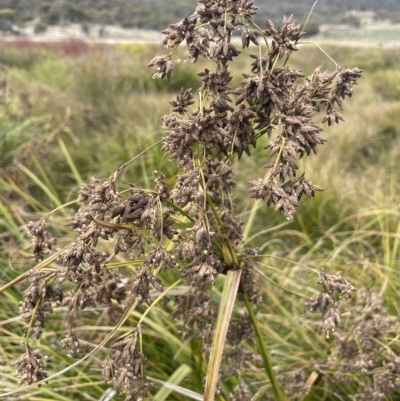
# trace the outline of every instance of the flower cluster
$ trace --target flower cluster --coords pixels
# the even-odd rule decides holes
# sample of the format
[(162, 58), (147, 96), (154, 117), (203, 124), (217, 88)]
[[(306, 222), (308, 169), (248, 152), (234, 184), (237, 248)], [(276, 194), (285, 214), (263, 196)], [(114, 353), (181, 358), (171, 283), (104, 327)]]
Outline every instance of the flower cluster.
[(44, 371), (45, 367), (44, 359), (40, 355), (36, 353), (27, 345), (25, 353), (18, 358), (13, 364), (17, 367), (17, 373), (20, 379), (19, 382), (19, 386), (25, 383), (30, 384), (46, 379), (47, 375)]
[[(154, 187), (147, 190), (131, 183), (128, 191), (118, 192), (116, 182), (127, 162), (105, 180), (94, 179), (82, 187), (79, 196), (80, 207), (68, 224), (76, 231), (76, 239), (60, 252), (57, 268), (46, 271), (32, 271), (21, 305), (25, 320), (31, 322), (30, 333), (39, 337), (46, 317), (54, 304), (62, 303), (68, 310), (66, 333), (61, 343), (71, 356), (76, 356), (80, 349), (79, 339), (74, 333), (74, 324), (80, 312), (89, 306), (102, 306), (114, 311), (121, 302), (128, 308), (134, 303), (151, 305), (151, 289), (161, 292), (165, 289), (158, 273), (167, 269), (176, 269), (191, 288), (184, 294), (174, 297), (172, 316), (181, 320), (183, 337), (202, 340), (204, 353), (209, 353), (218, 309), (208, 290), (219, 274), (223, 275), (232, 270), (240, 271), (239, 298), (243, 295), (256, 304), (260, 300), (253, 282), (253, 267), (258, 251), (245, 243), (232, 192), (235, 186), (232, 159), (249, 155), (261, 136), (268, 135), (269, 141), (265, 147), (271, 159), (264, 167), (270, 170), (266, 183), (260, 177), (250, 181), (250, 196), (262, 200), (290, 219), (303, 195), (311, 197), (322, 188), (307, 180), (304, 173), (298, 175), (298, 159), (313, 152), (326, 140), (321, 136), (322, 127), (315, 122), (317, 113), (323, 111), (329, 125), (344, 119), (334, 106), (342, 107), (342, 99), (352, 94), (352, 89), (362, 72), (358, 69), (351, 70), (338, 67), (332, 74), (316, 69), (312, 77), (305, 77), (301, 71), (286, 66), (289, 55), (298, 49), (296, 45), (303, 33), (292, 17), (284, 19), (280, 28), (267, 19), (265, 31), (254, 25), (252, 19), (257, 10), (253, 2), (246, 0), (199, 0), (195, 13), (165, 30), (164, 46), (172, 50), (169, 55), (157, 56), (149, 63), (155, 78), (172, 78), (174, 49), (185, 41), (190, 62), (202, 57), (210, 60), (213, 66), (199, 72), (199, 96), (196, 102), (190, 89), (183, 89), (171, 102), (171, 112), (162, 118), (165, 132), (161, 150), (178, 164), (177, 176), (166, 179), (163, 173), (155, 172)], [(103, 364), (104, 381), (112, 381), (115, 389), (126, 393), (126, 400), (140, 399), (148, 394), (144, 370), (145, 359), (138, 347), (138, 331), (133, 331), (131, 335), (116, 340)], [(322, 274), (322, 294), (309, 302), (305, 308), (322, 311), (325, 331), (329, 332), (338, 325), (340, 317), (336, 295), (349, 296), (354, 288), (341, 277)], [(229, 63), (241, 53), (231, 41), (233, 31), (241, 31), (242, 47), (248, 47), (252, 43), (260, 47), (259, 55), (253, 57), (248, 70), (239, 86), (232, 87)], [(248, 355), (240, 346), (241, 342), (251, 340), (252, 330), (248, 316), (242, 315), (227, 337), (232, 346), (227, 355), (228, 364), (239, 367)], [(27, 225), (35, 239), (30, 243), (36, 258), (40, 262), (55, 242), (47, 232), (45, 220)], [(113, 257), (122, 253), (128, 258), (137, 261), (134, 273), (107, 268)], [(20, 361), (22, 373), (28, 372), (28, 380), (40, 380), (41, 364), (33, 373), (25, 362), (26, 357)], [(261, 55), (260, 37), (272, 37), (271, 45)], [(236, 388), (233, 398), (244, 397), (249, 391), (244, 384)], [(234, 368), (232, 374), (240, 376), (240, 368)], [(112, 241), (113, 247), (101, 246)]]
[[(278, 378), (287, 395), (294, 400), (300, 400), (309, 393), (313, 384), (322, 380), (326, 380), (357, 390), (350, 398), (356, 401), (379, 400), (395, 399), (400, 387), (399, 375), (400, 371), (400, 361), (398, 345), (394, 339), (399, 329), (399, 321), (398, 317), (391, 315), (385, 306), (381, 295), (362, 288), (357, 291), (353, 305), (347, 308), (346, 319), (346, 326), (335, 330), (330, 343), (328, 360), (311, 365), (313, 370), (311, 374), (304, 368), (281, 373)], [(321, 294), (308, 302), (305, 308), (311, 311), (321, 310), (324, 316), (328, 315), (324, 322), (325, 330), (336, 328), (340, 317), (339, 303), (331, 298), (332, 293), (340, 294), (347, 300), (355, 289), (338, 275), (329, 276), (323, 273), (321, 283), (325, 287)]]
[(30, 235), (34, 237), (30, 242), (30, 246), (37, 262), (39, 262), (43, 260), (46, 253), (51, 252), (53, 246), (56, 242), (56, 239), (50, 235), (47, 229), (46, 221), (43, 218), (36, 222), (30, 222), (27, 226), (28, 231)]
[(349, 329), (335, 332), (335, 342), (330, 356), (326, 362), (317, 365), (318, 372), (323, 375), (332, 373), (336, 381), (343, 382), (350, 386), (357, 381), (360, 385), (357, 394), (352, 398), (356, 401), (379, 400), (385, 400), (396, 395), (400, 388), (400, 359), (395, 341), (388, 341), (393, 333), (398, 332), (399, 328), (398, 318), (389, 314), (383, 303), (382, 297), (376, 293), (369, 293), (364, 289), (360, 289), (357, 293), (357, 303), (349, 309)]
[(341, 318), (340, 307), (343, 302), (351, 297), (355, 289), (349, 282), (340, 276), (340, 274), (330, 275), (323, 272), (321, 274), (321, 280), (318, 282), (323, 286), (321, 293), (317, 296), (308, 301), (305, 305), (304, 310), (312, 312), (320, 311), (322, 314), (322, 319), (323, 323), (322, 328), (329, 339), (329, 333), (339, 326)]
[[(274, 204), (276, 209), (291, 219), (302, 195), (313, 196), (314, 192), (323, 189), (311, 183), (303, 177), (296, 178), (297, 160), (316, 151), (318, 146), (327, 142), (321, 135), (322, 127), (314, 121), (317, 114), (325, 107), (325, 115), (322, 121), (331, 125), (343, 120), (343, 116), (334, 108), (335, 104), (342, 110), (342, 99), (350, 95), (362, 72), (359, 68), (347, 69), (338, 66), (334, 72), (321, 71), (319, 66), (310, 77), (305, 77), (301, 71), (276, 64), (282, 57), (298, 50), (296, 44), (304, 33), (294, 22), (292, 17), (283, 19), (282, 27), (276, 27), (271, 20), (266, 20), (266, 29), (262, 31), (251, 27), (256, 8), (251, 1), (213, 1), (200, 2), (195, 14), (163, 32), (166, 36), (164, 46), (174, 49), (181, 43), (185, 41), (193, 62), (200, 56), (213, 60), (216, 64), (215, 73), (206, 68), (200, 75), (202, 82), (198, 108), (189, 114), (183, 95), (192, 106), (192, 95), (188, 91), (180, 93), (176, 101), (172, 101), (173, 113), (163, 118), (166, 133), (163, 150), (178, 161), (178, 165), (190, 170), (194, 168), (192, 160), (196, 152), (203, 152), (206, 157), (223, 158), (235, 153), (240, 158), (244, 152), (249, 155), (251, 148), (256, 146), (258, 138), (266, 132), (272, 139), (266, 146), (273, 161), (263, 166), (271, 170), (263, 191), (260, 179), (252, 181), (250, 191), (255, 199), (263, 199), (267, 205)], [(273, 37), (271, 44), (264, 56), (253, 56), (252, 75), (246, 75), (239, 88), (229, 88), (231, 78), (227, 64), (240, 53), (229, 40), (234, 30), (242, 30), (242, 46), (247, 47), (250, 42), (259, 45), (258, 36)], [(163, 69), (164, 60), (158, 56), (148, 65)], [(204, 47), (206, 43), (210, 44), (208, 52)], [(210, 24), (210, 29), (203, 28), (204, 24)]]

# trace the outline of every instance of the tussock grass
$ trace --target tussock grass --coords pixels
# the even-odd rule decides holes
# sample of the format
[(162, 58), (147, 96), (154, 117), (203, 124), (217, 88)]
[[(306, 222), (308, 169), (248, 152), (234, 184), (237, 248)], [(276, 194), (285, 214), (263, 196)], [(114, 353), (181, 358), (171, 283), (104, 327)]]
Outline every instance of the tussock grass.
[[(367, 72), (361, 81), (352, 101), (346, 103), (346, 124), (325, 131), (328, 141), (302, 168), (327, 191), (304, 203), (292, 222), (261, 206), (249, 234), (250, 241), (261, 248), (263, 255), (256, 268), (263, 301), (257, 309), (258, 327), (280, 384), (291, 382), (286, 374), (302, 369), (312, 376), (315, 364), (324, 362), (332, 352), (335, 343), (320, 333), (318, 317), (302, 314), (307, 299), (318, 294), (318, 271), (339, 272), (358, 289), (380, 292), (389, 314), (400, 316), (400, 274), (398, 268), (400, 245), (399, 205), (400, 102), (398, 73), (393, 69), (400, 62), (400, 51), (379, 49), (345, 49), (332, 46), (324, 49), (340, 63), (359, 66)], [(180, 64), (172, 88), (151, 79), (151, 73), (143, 69), (154, 53), (153, 47), (123, 45), (74, 56), (57, 57), (51, 51), (35, 50), (28, 54), (18, 49), (1, 49), (0, 61), (9, 66), (9, 74), (14, 89), (27, 88), (32, 102), (32, 114), (14, 121), (6, 113), (0, 114), (1, 151), (0, 168), (0, 286), (13, 280), (32, 266), (24, 227), (31, 220), (60, 206), (49, 222), (50, 229), (63, 239), (57, 246), (63, 247), (73, 232), (63, 219), (76, 205), (61, 206), (76, 198), (78, 185), (93, 176), (105, 177), (118, 166), (161, 138), (159, 118), (168, 112), (167, 102), (175, 90), (195, 82), (194, 71), (184, 64)], [(156, 304), (143, 320), (141, 327), (143, 349), (149, 361), (152, 381), (171, 381), (180, 388), (171, 393), (164, 387), (156, 392), (155, 400), (188, 400), (187, 388), (202, 394), (207, 365), (198, 342), (182, 338), (171, 316), (171, 304)], [(42, 387), (12, 396), (9, 400), (123, 400), (122, 396), (115, 394), (101, 380), (100, 357), (90, 356), (93, 370), (86, 361)], [(24, 326), (17, 316), (21, 294), (14, 288), (10, 288), (0, 295), (0, 387), (6, 390), (15, 388), (18, 382), (12, 362), (24, 347)], [(66, 311), (59, 307), (47, 325), (47, 335), (35, 343), (35, 348), (50, 356), (47, 365), (50, 372), (57, 372), (73, 363), (73, 359), (65, 356), (58, 341)], [(111, 329), (105, 310), (88, 308), (75, 329), (83, 341), (83, 352), (90, 351), (100, 340), (99, 334)], [(172, 165), (154, 148), (124, 173), (123, 182), (149, 184), (152, 170), (166, 170), (173, 175)], [(349, 399), (363, 378), (352, 371), (355, 380), (350, 386), (326, 376), (304, 400), (326, 400)], [(244, 379), (259, 400), (266, 400), (271, 392), (269, 377), (256, 357), (243, 361), (250, 373)], [(256, 172), (260, 177), (266, 173), (260, 167), (267, 156), (261, 147), (237, 171), (239, 186), (239, 203), (248, 187), (246, 183)], [(316, 49), (309, 48), (301, 60), (294, 56), (290, 61), (308, 73), (321, 57)], [(128, 319), (120, 334), (135, 326), (146, 311), (139, 307)], [(233, 379), (225, 383), (216, 399), (225, 400), (238, 383)], [(345, 313), (341, 326), (344, 332), (351, 331), (355, 317)], [(214, 288), (214, 303), (220, 303), (223, 277)], [(164, 284), (171, 285), (178, 279), (161, 273)], [(171, 297), (188, 290), (179, 285), (170, 292)], [(241, 219), (246, 223), (252, 204), (248, 203)], [(236, 305), (233, 312), (233, 322), (245, 307)], [(248, 350), (251, 355), (258, 354), (255, 343)], [(392, 345), (398, 349), (397, 337), (392, 337)], [(105, 347), (99, 355), (108, 353)]]

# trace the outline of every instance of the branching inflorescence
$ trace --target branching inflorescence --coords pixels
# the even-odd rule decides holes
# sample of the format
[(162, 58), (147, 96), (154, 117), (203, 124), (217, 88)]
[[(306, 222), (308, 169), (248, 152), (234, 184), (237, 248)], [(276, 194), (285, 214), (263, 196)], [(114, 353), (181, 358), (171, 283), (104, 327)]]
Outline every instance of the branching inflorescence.
[[(82, 187), (79, 196), (80, 210), (69, 220), (77, 235), (74, 241), (60, 252), (57, 268), (40, 271), (34, 269), (29, 277), (30, 286), (25, 290), (22, 305), (25, 320), (31, 325), (29, 334), (39, 337), (47, 314), (52, 313), (52, 304), (61, 303), (68, 308), (67, 331), (62, 343), (72, 357), (79, 353), (79, 341), (73, 331), (78, 312), (89, 306), (107, 306), (114, 317), (120, 303), (125, 303), (127, 307), (134, 302), (152, 304), (150, 289), (164, 290), (158, 271), (176, 268), (192, 287), (188, 293), (174, 297), (174, 316), (183, 319), (182, 336), (201, 339), (207, 353), (212, 339), (217, 311), (208, 290), (218, 274), (225, 274), (230, 270), (242, 270), (239, 292), (255, 303), (259, 300), (252, 278), (252, 268), (258, 249), (249, 248), (243, 241), (242, 225), (236, 217), (231, 192), (235, 186), (232, 162), (235, 156), (240, 160), (245, 152), (248, 156), (261, 136), (266, 135), (271, 139), (265, 147), (271, 160), (263, 166), (269, 171), (265, 179), (254, 177), (250, 182), (249, 193), (252, 198), (261, 199), (291, 220), (303, 195), (310, 197), (322, 189), (297, 172), (299, 159), (316, 152), (318, 146), (324, 143), (321, 126), (315, 122), (318, 113), (324, 113), (323, 121), (331, 125), (341, 121), (342, 100), (349, 96), (362, 71), (358, 68), (348, 69), (337, 66), (334, 72), (324, 72), (318, 67), (309, 78), (297, 69), (292, 70), (287, 65), (290, 54), (298, 49), (297, 43), (304, 33), (292, 18), (284, 18), (280, 28), (267, 19), (264, 30), (252, 22), (257, 9), (253, 2), (245, 0), (199, 0), (194, 14), (165, 30), (164, 46), (171, 50), (170, 55), (156, 56), (148, 65), (154, 69), (153, 77), (170, 79), (173, 74), (174, 52), (181, 43), (186, 43), (189, 61), (195, 62), (201, 57), (211, 60), (211, 67), (198, 73), (200, 82), (196, 101), (190, 89), (183, 89), (171, 103), (172, 112), (162, 118), (166, 134), (162, 141), (162, 149), (170, 159), (175, 159), (179, 170), (173, 185), (161, 172), (155, 172), (154, 189), (143, 189), (131, 183), (128, 198), (117, 190), (116, 181), (126, 164), (105, 180), (94, 179)], [(127, 400), (141, 398), (147, 392), (142, 366), (145, 359), (138, 346), (136, 329), (123, 339), (117, 339), (103, 365), (103, 376), (106, 381), (112, 381), (116, 389), (126, 391)], [(238, 86), (231, 86), (230, 62), (240, 54), (234, 40), (236, 32), (241, 32), (242, 47), (258, 46), (258, 55), (251, 56), (250, 71)], [(31, 244), (37, 261), (41, 261), (55, 242), (46, 231), (46, 220), (28, 225), (29, 233), (36, 237)], [(243, 358), (237, 347), (241, 340), (248, 338), (251, 327), (247, 316), (243, 316), (236, 328), (227, 335), (234, 346), (226, 358)], [(28, 367), (32, 353), (28, 347), (27, 354), (17, 362), (21, 383), (37, 381), (44, 377), (40, 363), (35, 371)], [(132, 279), (121, 271), (106, 268), (113, 256), (122, 253), (130, 260), (141, 261)], [(326, 328), (331, 329), (340, 321), (335, 314)], [(107, 251), (100, 245), (111, 241), (115, 246)]]

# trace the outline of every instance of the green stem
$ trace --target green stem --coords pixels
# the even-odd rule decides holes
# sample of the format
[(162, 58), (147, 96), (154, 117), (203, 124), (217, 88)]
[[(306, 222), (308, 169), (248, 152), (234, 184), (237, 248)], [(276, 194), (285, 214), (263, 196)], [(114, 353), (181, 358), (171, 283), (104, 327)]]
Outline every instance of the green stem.
[(339, 66), (333, 58), (320, 47), (320, 46), (313, 42), (306, 41), (304, 42), (298, 42), (299, 45), (304, 44), (309, 44), (313, 45), (319, 49), (322, 53), (332, 61), (335, 65), (337, 67)]
[(172, 202), (168, 200), (163, 200), (163, 202), (164, 202), (183, 215), (187, 218), (192, 222), (195, 222), (195, 219), (192, 217), (181, 208), (173, 202)]
[(263, 343), (262, 335), (259, 327), (253, 310), (253, 306), (248, 299), (246, 294), (244, 294), (244, 300), (246, 307), (254, 328), (256, 335), (256, 341), (262, 358), (264, 363), (264, 367), (269, 378), (271, 383), (272, 389), (274, 393), (274, 397), (276, 401), (289, 401), (288, 397), (287, 397), (283, 391), (279, 386), (275, 375), (270, 357)]
[(253, 25), (257, 28), (260, 33), (261, 33), (266, 45), (266, 46), (269, 51), (269, 47), (270, 48), (267, 40), (265, 34), (264, 34), (262, 29), (253, 21)]
[(163, 142), (163, 139), (162, 139), (158, 141), (144, 150), (134, 157), (119, 167), (114, 174), (118, 172), (120, 173), (126, 166), (144, 154), (148, 151), (157, 146)]

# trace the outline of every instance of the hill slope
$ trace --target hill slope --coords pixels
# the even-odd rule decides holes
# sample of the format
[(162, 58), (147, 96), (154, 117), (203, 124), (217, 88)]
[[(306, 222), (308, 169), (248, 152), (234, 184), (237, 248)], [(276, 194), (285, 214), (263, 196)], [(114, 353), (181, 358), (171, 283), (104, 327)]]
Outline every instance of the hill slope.
[[(103, 0), (0, 0), (0, 19), (6, 18), (18, 23), (34, 19), (39, 19), (47, 24), (55, 25), (64, 23), (89, 21), (95, 23), (120, 25), (124, 27), (134, 27), (160, 30), (183, 17), (192, 13), (196, 5), (196, 0), (115, 0), (111, 1)], [(366, 11), (373, 11), (376, 18), (388, 19), (394, 22), (400, 22), (400, 2), (396, 0), (385, 0), (384, 4), (375, 0), (336, 0), (332, 1), (320, 1), (315, 8), (312, 21), (316, 23), (355, 23), (354, 16), (349, 15), (349, 10)], [(279, 21), (283, 15), (289, 15), (293, 14), (298, 21), (304, 21), (315, 0), (304, 0), (300, 2), (295, 2), (287, 0), (270, 0), (266, 2), (262, 0), (255, 0), (255, 4), (260, 7), (259, 18), (261, 24), (266, 17)]]

